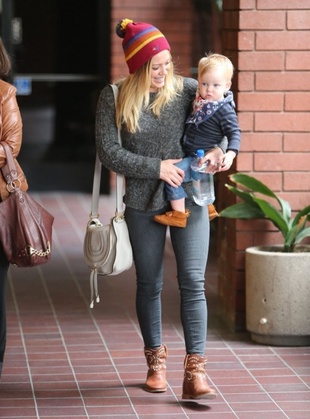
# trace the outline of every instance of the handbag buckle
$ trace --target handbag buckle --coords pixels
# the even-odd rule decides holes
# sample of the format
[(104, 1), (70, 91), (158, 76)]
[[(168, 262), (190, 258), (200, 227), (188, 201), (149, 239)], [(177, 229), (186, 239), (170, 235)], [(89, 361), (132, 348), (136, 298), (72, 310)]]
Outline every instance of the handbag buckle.
[(9, 193), (13, 193), (15, 190), (20, 188), (21, 186), (21, 180), (17, 178), (7, 183), (6, 188)]
[(114, 220), (117, 222), (123, 222), (125, 219), (124, 212), (119, 213), (117, 212), (116, 211)]

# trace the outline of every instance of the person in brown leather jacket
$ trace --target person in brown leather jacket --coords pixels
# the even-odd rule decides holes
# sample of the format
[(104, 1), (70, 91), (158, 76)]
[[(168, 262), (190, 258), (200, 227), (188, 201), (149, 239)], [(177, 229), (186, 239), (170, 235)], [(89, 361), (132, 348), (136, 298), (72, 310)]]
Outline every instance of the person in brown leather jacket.
[[(20, 151), (22, 140), (22, 120), (16, 98), (16, 88), (3, 80), (9, 73), (11, 69), (11, 62), (1, 39), (0, 40), (0, 146), (3, 140), (8, 143), (12, 150), (15, 159)], [(0, 239), (0, 378), (1, 376), (6, 343), (6, 287), (9, 264), (4, 253)], [(0, 201), (5, 200), (9, 195), (6, 187), (6, 183), (0, 171)], [(27, 182), (18, 164), (18, 176), (21, 181), (21, 189), (27, 190)], [(2, 145), (0, 148), (0, 169), (6, 164), (5, 153)]]

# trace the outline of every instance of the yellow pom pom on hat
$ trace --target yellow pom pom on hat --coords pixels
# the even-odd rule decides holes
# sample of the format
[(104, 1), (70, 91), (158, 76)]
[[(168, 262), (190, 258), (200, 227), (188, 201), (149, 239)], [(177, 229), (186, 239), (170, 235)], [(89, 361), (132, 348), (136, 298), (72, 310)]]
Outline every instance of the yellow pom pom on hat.
[(150, 24), (141, 22), (135, 22), (129, 19), (123, 19), (116, 25), (116, 32), (119, 37), (123, 38), (122, 44), (125, 56), (125, 59), (129, 69), (130, 74), (134, 73), (154, 56), (164, 50), (170, 50), (170, 45), (165, 37), (157, 28)]

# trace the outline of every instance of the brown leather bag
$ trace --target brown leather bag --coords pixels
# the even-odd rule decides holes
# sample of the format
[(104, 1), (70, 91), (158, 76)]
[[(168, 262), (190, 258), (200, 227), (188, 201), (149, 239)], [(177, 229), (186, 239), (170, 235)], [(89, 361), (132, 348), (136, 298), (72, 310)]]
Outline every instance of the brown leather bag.
[(6, 154), (7, 165), (2, 168), (2, 174), (7, 184), (7, 189), (9, 193), (9, 197), (4, 201), (0, 203), (0, 239), (5, 254), (9, 262), (20, 267), (30, 267), (46, 263), (51, 258), (52, 236), (52, 228), (54, 217), (28, 194), (20, 189), (21, 184), (13, 158), (10, 146), (5, 142), (1, 142)]
[[(27, 180), (24, 173), (16, 159), (17, 158), (14, 158), (14, 162), (16, 167), (17, 172), (17, 176), (20, 182), (20, 189), (27, 192), (28, 186)], [(0, 202), (1, 200), (3, 201), (9, 197), (9, 192), (5, 183), (6, 182), (0, 182)], [(1, 146), (2, 142), (0, 142)]]

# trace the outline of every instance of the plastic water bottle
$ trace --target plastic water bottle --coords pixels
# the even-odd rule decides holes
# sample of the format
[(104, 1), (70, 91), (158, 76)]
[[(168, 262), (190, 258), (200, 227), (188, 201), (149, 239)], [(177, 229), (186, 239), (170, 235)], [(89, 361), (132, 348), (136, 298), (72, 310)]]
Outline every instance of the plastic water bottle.
[(202, 206), (208, 205), (213, 203), (215, 199), (214, 188), (214, 184), (213, 175), (210, 173), (206, 173), (205, 170), (208, 165), (208, 161), (201, 166), (199, 164), (200, 159), (204, 157), (204, 150), (200, 149), (197, 151), (197, 155), (196, 159), (192, 162), (191, 167), (191, 172), (193, 191), (193, 198), (196, 204)]

